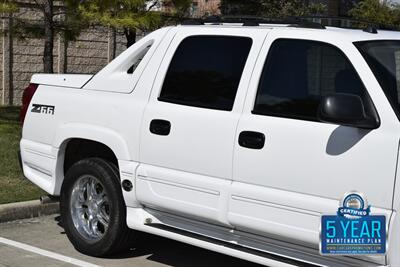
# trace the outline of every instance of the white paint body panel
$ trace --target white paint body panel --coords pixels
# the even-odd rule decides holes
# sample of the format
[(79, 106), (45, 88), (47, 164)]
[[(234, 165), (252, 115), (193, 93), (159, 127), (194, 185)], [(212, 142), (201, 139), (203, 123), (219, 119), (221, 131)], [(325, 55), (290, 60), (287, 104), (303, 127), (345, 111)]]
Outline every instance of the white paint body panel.
[(42, 144), (23, 139), (20, 144), (21, 150), (21, 155), (23, 167), (24, 174), (34, 183), (50, 194), (55, 194), (58, 186), (56, 182), (56, 165), (58, 150), (50, 145)]
[[(272, 266), (288, 266), (260, 256), (169, 231), (152, 228), (143, 222), (148, 218), (177, 229), (186, 224), (193, 233), (204, 235), (200, 228), (192, 227), (187, 219), (206, 226), (207, 237), (262, 251), (264, 240), (279, 240), (281, 246), (289, 248), (280, 254), (287, 257), (329, 266), (327, 258), (318, 255), (318, 237), (320, 214), (335, 214), (340, 199), (346, 191), (357, 190), (366, 193), (374, 214), (386, 214), (389, 225), (389, 252), (387, 257), (340, 258), (358, 265), (400, 265), (400, 225), (396, 214), (400, 206), (398, 170), (398, 158), (400, 123), (368, 66), (352, 43), (353, 41), (380, 39), (400, 39), (399, 33), (384, 32), (374, 35), (360, 31), (335, 29), (319, 30), (268, 26), (255, 27), (210, 26), (184, 26), (164, 28), (146, 36), (95, 75), (34, 75), (31, 81), (40, 85), (31, 102), (55, 106), (55, 115), (27, 112), (21, 142), (22, 161), (25, 176), (50, 194), (59, 195), (64, 176), (63, 169), (65, 149), (71, 139), (78, 138), (96, 141), (107, 145), (118, 159), (121, 180), (127, 179), (133, 183), (133, 191), (122, 193), (128, 209), (127, 223), (132, 228), (160, 235), (245, 259)], [(335, 45), (345, 53), (355, 67), (369, 93), (380, 116), (381, 124), (377, 130), (369, 131), (329, 124), (255, 115), (251, 113), (262, 68), (270, 46), (275, 38), (291, 38), (317, 40)], [(185, 38), (192, 35), (226, 35), (251, 37), (253, 44), (241, 80), (232, 112), (211, 110), (157, 101), (170, 60), (179, 44)], [(266, 139), (263, 150), (249, 150), (238, 145), (238, 134), (245, 130), (264, 132)], [(163, 119), (171, 122), (171, 132), (167, 137), (150, 134), (149, 125), (152, 119)], [(150, 48), (133, 74), (126, 74), (127, 70), (140, 52), (150, 44)], [(179, 219), (169, 224), (145, 211), (148, 209), (168, 213)], [(241, 239), (234, 231), (250, 234)]]
[(204, 220), (229, 226), (226, 217), (226, 212), (221, 212), (221, 210), (226, 210), (226, 204), (228, 200), (227, 193), (231, 184), (230, 181), (197, 174), (193, 174), (189, 175), (185, 172), (162, 168), (153, 166), (141, 165), (138, 174), (136, 182), (136, 194), (139, 201), (145, 205), (157, 209), (161, 209), (173, 213), (178, 213), (187, 216), (193, 216), (200, 220)]
[[(168, 45), (168, 39), (164, 38), (171, 28), (163, 28), (143, 38), (121, 54), (95, 75), (91, 81), (85, 86), (85, 89), (94, 90), (119, 92), (122, 93), (130, 93), (133, 91), (148, 65), (151, 58), (155, 57), (157, 62), (160, 58), (157, 52), (163, 51), (163, 46)], [(150, 45), (151, 47), (133, 74), (126, 73), (127, 71), (132, 65), (142, 50)]]

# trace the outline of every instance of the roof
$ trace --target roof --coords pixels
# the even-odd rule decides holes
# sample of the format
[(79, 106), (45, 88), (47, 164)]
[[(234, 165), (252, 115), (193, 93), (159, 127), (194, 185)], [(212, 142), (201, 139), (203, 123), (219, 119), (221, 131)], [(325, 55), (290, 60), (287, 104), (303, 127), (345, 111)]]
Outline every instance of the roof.
[(292, 31), (316, 32), (323, 35), (337, 35), (337, 38), (345, 39), (352, 42), (360, 41), (373, 40), (400, 40), (400, 31), (396, 31), (384, 30), (377, 29), (377, 33), (373, 33), (367, 32), (362, 29), (354, 29), (334, 27), (327, 27), (316, 29), (317, 28), (304, 27), (296, 25), (284, 24), (261, 24), (257, 26), (243, 26), (243, 23), (225, 23), (217, 24), (209, 23), (211, 24), (197, 25), (180, 25), (180, 27), (208, 28), (207, 27), (217, 28), (215, 27), (222, 28), (253, 29), (251, 30), (257, 29), (261, 30)]

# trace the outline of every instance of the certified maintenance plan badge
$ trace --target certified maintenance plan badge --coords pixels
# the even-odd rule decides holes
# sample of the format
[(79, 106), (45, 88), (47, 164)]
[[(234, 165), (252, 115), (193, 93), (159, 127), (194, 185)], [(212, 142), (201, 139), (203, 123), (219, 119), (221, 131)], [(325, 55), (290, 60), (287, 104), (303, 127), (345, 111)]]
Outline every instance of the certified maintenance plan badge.
[(386, 217), (383, 215), (370, 215), (370, 207), (365, 197), (361, 193), (355, 192), (350, 192), (345, 194), (342, 200), (342, 207), (338, 208), (337, 215), (323, 215), (321, 219), (320, 238), (320, 253), (323, 255), (337, 255), (386, 254)]

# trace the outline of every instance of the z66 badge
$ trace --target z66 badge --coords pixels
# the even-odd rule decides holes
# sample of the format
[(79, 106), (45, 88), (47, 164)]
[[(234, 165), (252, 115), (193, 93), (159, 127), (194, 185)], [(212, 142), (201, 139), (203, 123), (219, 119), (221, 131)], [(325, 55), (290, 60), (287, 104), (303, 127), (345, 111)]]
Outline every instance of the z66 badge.
[(54, 115), (55, 110), (55, 106), (47, 105), (37, 104), (33, 104), (32, 107), (31, 112), (36, 113), (49, 114)]
[(324, 255), (344, 255), (367, 254), (379, 254), (381, 255), (386, 253), (386, 244), (387, 240), (386, 231), (386, 217), (383, 215), (370, 215), (370, 207), (364, 195), (358, 192), (350, 192), (345, 194), (341, 202), (341, 206), (339, 207), (336, 215), (323, 215), (321, 219), (320, 236), (320, 253)]

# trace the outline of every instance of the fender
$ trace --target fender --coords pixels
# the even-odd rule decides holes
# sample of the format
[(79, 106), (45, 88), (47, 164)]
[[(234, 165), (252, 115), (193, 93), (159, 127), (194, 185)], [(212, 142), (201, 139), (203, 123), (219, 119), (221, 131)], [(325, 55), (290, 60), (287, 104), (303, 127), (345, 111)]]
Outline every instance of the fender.
[(116, 132), (107, 128), (99, 126), (79, 123), (69, 123), (61, 125), (57, 131), (53, 143), (53, 147), (58, 149), (58, 154), (56, 166), (56, 172), (54, 184), (54, 189), (51, 193), (54, 195), (59, 195), (64, 178), (63, 166), (64, 158), (64, 150), (69, 140), (76, 138), (85, 139), (101, 143), (107, 146), (112, 150), (119, 161), (130, 161), (131, 157), (126, 143), (122, 137)]
[(64, 124), (58, 129), (53, 142), (53, 147), (59, 148), (68, 140), (75, 138), (87, 139), (101, 143), (109, 147), (113, 151), (116, 156), (118, 160), (125, 160), (129, 161), (132, 160), (129, 151), (127, 144), (120, 134), (108, 128), (100, 126), (80, 123), (68, 123)]

